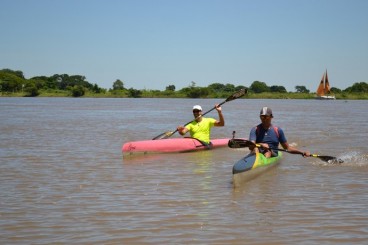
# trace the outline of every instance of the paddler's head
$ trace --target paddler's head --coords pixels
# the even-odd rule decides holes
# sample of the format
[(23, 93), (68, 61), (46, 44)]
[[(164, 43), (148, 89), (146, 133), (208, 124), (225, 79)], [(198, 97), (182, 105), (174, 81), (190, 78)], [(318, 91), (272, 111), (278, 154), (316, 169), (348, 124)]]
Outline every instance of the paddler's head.
[(202, 119), (202, 107), (200, 105), (197, 105), (193, 106), (193, 113), (194, 117), (196, 120), (197, 121), (203, 120)]
[(267, 107), (263, 107), (260, 112), (260, 118), (262, 122), (263, 125), (269, 126), (271, 124), (271, 120), (273, 117), (272, 111), (271, 108)]

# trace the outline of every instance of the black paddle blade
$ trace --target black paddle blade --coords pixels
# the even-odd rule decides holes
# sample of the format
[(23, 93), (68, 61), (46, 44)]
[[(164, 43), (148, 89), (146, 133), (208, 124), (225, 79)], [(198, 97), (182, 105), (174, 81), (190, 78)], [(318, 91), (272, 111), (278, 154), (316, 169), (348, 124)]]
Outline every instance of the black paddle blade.
[(153, 138), (152, 140), (165, 139), (171, 136), (174, 132), (168, 131), (166, 132), (161, 134)]
[(239, 91), (235, 93), (230, 96), (225, 100), (226, 102), (234, 100), (243, 96), (247, 93), (247, 90), (246, 89), (243, 89), (239, 90)]
[(228, 147), (233, 148), (244, 148), (254, 145), (254, 143), (250, 141), (242, 139), (230, 139), (228, 142)]
[(335, 158), (337, 157), (327, 156), (322, 156), (318, 155), (315, 157), (317, 157), (324, 161), (328, 163), (335, 164), (339, 164), (344, 162), (343, 160), (339, 159)]

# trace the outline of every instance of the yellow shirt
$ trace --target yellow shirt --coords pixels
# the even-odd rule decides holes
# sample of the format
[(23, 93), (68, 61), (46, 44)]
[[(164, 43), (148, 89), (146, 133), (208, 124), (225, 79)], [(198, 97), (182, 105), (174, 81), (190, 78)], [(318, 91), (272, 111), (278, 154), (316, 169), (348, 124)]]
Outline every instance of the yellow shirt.
[(185, 126), (189, 131), (192, 138), (195, 138), (204, 142), (208, 144), (209, 142), (210, 144), (210, 135), (211, 129), (216, 121), (215, 119), (211, 118), (202, 118), (202, 119), (200, 122), (194, 121), (189, 124)]

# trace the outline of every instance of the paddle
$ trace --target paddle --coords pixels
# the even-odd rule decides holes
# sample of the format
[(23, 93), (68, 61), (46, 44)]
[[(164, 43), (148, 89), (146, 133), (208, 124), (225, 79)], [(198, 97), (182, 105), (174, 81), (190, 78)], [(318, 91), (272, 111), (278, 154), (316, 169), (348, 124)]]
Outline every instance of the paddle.
[[(219, 104), (219, 106), (220, 106), (227, 102), (234, 100), (243, 96), (247, 93), (247, 91), (246, 89), (242, 89), (228, 97), (226, 100)], [(171, 136), (178, 131), (177, 129), (174, 131), (168, 131), (157, 136), (152, 139), (153, 140), (161, 139), (165, 139)], [(201, 115), (202, 116), (203, 116), (215, 109), (217, 107), (213, 107), (213, 108)], [(184, 125), (185, 126), (189, 124), (193, 121), (195, 120), (195, 119), (189, 122)]]
[[(289, 152), (288, 150), (277, 148), (266, 148), (260, 145), (261, 144), (256, 144), (251, 141), (246, 140), (242, 139), (230, 139), (228, 143), (228, 146), (231, 148), (243, 148), (251, 146), (273, 150), (281, 151), (286, 152), (293, 154), (298, 154), (303, 155), (303, 153), (297, 152)], [(332, 156), (323, 156), (315, 154), (312, 154), (309, 156), (314, 157), (321, 159), (323, 161), (330, 163), (343, 163), (343, 160), (337, 158)]]

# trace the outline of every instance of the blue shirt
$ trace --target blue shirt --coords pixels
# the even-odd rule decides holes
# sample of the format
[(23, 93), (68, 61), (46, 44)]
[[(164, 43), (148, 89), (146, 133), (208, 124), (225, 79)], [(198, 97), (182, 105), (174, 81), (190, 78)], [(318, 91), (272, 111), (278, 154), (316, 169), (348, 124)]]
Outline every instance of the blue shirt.
[(280, 127), (276, 127), (278, 128), (278, 136), (275, 130), (273, 125), (271, 125), (266, 131), (262, 126), (262, 124), (257, 125), (257, 126), (252, 128), (250, 132), (249, 139), (250, 141), (254, 141), (257, 143), (266, 143), (272, 148), (278, 148), (279, 144), (279, 143), (283, 143), (287, 142), (287, 140), (282, 129)]

